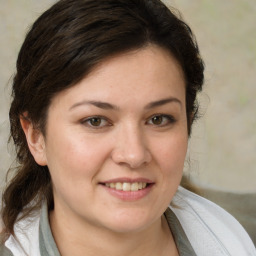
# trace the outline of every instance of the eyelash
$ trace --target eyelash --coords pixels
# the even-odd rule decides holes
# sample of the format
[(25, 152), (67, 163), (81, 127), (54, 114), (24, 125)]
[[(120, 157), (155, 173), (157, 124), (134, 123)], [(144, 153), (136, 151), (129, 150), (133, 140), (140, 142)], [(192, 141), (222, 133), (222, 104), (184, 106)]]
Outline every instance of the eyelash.
[[(176, 120), (173, 116), (164, 114), (156, 114), (152, 116), (148, 119), (147, 123), (148, 123), (151, 125), (158, 127), (163, 127), (167, 126), (176, 122)], [(160, 124), (149, 123), (151, 120), (152, 123), (153, 118), (161, 118), (161, 124)], [(164, 122), (162, 121), (164, 120)], [(162, 123), (163, 122), (163, 125)]]
[[(101, 129), (107, 126), (112, 126), (111, 122), (106, 118), (101, 116), (93, 116), (82, 120), (81, 123), (82, 124), (91, 128), (96, 129)], [(101, 120), (100, 121), (99, 125), (92, 125), (92, 121), (95, 119)], [(101, 126), (102, 121), (106, 122), (106, 124), (102, 125)]]
[[(164, 114), (156, 114), (147, 119), (146, 124), (151, 125), (158, 127), (164, 127), (172, 124), (176, 122), (175, 118), (173, 116)], [(96, 129), (101, 129), (110, 126), (112, 126), (112, 123), (106, 118), (102, 116), (93, 116), (82, 120), (81, 123), (82, 124), (91, 128)], [(154, 118), (160, 118), (161, 123), (157, 124), (155, 124), (152, 122)], [(95, 121), (99, 121), (99, 125), (93, 125), (92, 123), (95, 118)], [(102, 122), (106, 123), (102, 125)]]

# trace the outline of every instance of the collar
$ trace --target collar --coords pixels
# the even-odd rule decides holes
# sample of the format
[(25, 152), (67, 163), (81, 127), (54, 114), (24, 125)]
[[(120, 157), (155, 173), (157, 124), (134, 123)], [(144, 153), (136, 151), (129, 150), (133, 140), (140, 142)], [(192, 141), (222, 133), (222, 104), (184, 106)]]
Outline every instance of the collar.
[[(50, 227), (48, 213), (47, 205), (45, 202), (42, 207), (39, 228), (39, 239), (40, 251), (41, 255), (49, 255), (60, 256), (58, 249), (53, 237)], [(178, 219), (171, 209), (172, 208), (168, 208), (164, 214), (167, 220), (170, 229), (174, 237), (175, 242), (179, 252), (179, 256), (196, 256), (196, 255), (183, 229)]]

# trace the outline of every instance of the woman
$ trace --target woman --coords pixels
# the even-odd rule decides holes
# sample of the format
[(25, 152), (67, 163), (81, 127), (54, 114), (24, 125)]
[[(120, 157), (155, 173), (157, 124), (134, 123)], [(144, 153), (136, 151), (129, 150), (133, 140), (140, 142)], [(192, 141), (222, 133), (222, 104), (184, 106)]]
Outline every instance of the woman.
[(2, 217), (5, 228), (1, 255), (112, 255), (251, 255), (255, 255), (255, 248), (245, 231), (231, 216), (214, 204), (180, 187), (188, 140), (193, 122), (197, 115), (196, 94), (202, 89), (204, 68), (195, 39), (189, 27), (169, 10), (158, 0), (61, 0), (42, 15), (31, 28), (20, 51), (17, 63), (17, 71), (13, 84), (13, 99), (10, 111), (11, 134), (16, 146), (19, 165), (17, 172), (4, 191)]

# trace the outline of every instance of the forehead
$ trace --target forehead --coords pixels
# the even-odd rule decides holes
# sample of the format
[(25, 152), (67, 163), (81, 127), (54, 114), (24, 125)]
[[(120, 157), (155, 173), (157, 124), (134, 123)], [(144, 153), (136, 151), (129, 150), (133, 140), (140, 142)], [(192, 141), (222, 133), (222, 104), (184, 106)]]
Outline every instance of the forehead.
[[(161, 76), (168, 78), (169, 75), (185, 80), (184, 73), (180, 64), (176, 59), (170, 52), (170, 51), (162, 47), (153, 44), (148, 45), (138, 49), (129, 51), (115, 55), (105, 59), (95, 66), (92, 70), (86, 77), (88, 79), (92, 78), (96, 75), (102, 76), (110, 73), (115, 74), (115, 78), (124, 75), (124, 71), (126, 70), (126, 78), (138, 75), (145, 75), (149, 76), (152, 75), (156, 75), (162, 73)], [(162, 70), (162, 72), (158, 71)]]
[(72, 87), (58, 94), (53, 103), (57, 101), (61, 98), (71, 103), (77, 101), (85, 99), (102, 100), (109, 102), (114, 101), (117, 105), (121, 105), (125, 103), (139, 104), (154, 101), (158, 98), (175, 97), (179, 97), (181, 101), (185, 99), (185, 81), (182, 69), (174, 57), (165, 49), (152, 45), (140, 49), (128, 52), (111, 57), (103, 61), (98, 65), (83, 79)]

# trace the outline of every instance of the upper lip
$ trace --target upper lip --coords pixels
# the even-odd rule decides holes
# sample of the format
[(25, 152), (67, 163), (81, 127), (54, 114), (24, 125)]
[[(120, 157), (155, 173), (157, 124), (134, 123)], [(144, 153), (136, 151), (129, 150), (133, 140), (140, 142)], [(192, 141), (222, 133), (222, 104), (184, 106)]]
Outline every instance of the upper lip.
[(142, 178), (133, 178), (123, 177), (119, 177), (121, 178), (116, 178), (108, 180), (106, 180), (99, 183), (119, 183), (117, 182), (124, 183), (124, 182), (131, 183), (135, 183), (137, 182), (150, 183), (148, 184), (155, 183), (151, 180), (146, 178), (140, 177)]

